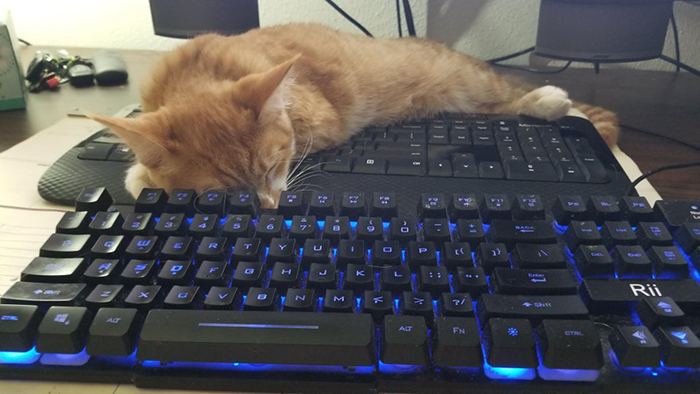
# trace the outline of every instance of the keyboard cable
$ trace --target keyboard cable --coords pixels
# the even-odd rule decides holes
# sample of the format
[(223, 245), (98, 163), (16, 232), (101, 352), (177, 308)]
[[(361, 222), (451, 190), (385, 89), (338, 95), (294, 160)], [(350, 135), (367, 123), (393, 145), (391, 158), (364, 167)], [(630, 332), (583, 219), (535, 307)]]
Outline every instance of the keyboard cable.
[(668, 165), (655, 168), (636, 178), (628, 187), (623, 195), (626, 196), (631, 196), (634, 190), (635, 186), (641, 182), (645, 179), (651, 176), (660, 172), (677, 169), (681, 169), (686, 168), (700, 166), (700, 161), (696, 162), (684, 163), (680, 164)]

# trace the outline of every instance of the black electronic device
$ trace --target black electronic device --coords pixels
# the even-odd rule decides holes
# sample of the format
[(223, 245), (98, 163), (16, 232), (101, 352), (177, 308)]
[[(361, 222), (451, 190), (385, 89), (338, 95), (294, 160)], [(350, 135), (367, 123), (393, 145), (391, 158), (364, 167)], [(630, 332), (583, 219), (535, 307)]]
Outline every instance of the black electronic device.
[[(595, 129), (587, 120), (567, 117), (555, 123), (515, 116), (449, 114), (362, 131), (341, 147), (306, 157), (299, 166), (321, 169), (312, 189), (284, 191), (278, 209), (262, 209), (255, 193), (248, 191), (210, 191), (144, 189), (135, 201), (125, 194), (121, 184), (129, 153), (114, 136), (103, 131), (73, 149), (48, 170), (39, 187), (43, 197), (62, 202), (74, 199), (76, 211), (66, 213), (20, 278), (0, 299), (0, 378), (132, 383), (139, 387), (279, 392), (450, 392), (517, 390), (521, 392), (696, 392), (700, 379), (700, 274), (700, 201), (659, 201), (652, 205), (645, 198), (621, 195), (631, 183)], [(50, 194), (72, 182), (83, 189)]]
[(69, 82), (72, 86), (79, 87), (90, 86), (94, 84), (95, 72), (91, 64), (85, 62), (81, 63), (77, 63), (72, 65), (68, 67), (67, 75)]
[(203, 33), (239, 34), (251, 29), (259, 27), (258, 4), (257, 0), (199, 0), (195, 1), (187, 0), (149, 0), (153, 25), (155, 34), (168, 37), (181, 38), (190, 38)]
[(112, 50), (103, 50), (95, 53), (91, 59), (94, 70), (94, 78), (98, 85), (108, 86), (113, 85), (119, 85), (127, 82), (128, 74), (125, 62), (117, 52)]

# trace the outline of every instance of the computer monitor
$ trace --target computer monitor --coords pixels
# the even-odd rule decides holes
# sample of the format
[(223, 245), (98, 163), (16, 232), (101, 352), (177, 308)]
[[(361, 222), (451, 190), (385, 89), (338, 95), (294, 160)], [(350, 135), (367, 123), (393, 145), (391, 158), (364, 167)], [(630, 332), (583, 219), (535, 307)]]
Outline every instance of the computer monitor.
[(238, 34), (259, 27), (258, 0), (150, 0), (151, 13), (155, 34), (168, 37), (179, 38), (190, 38), (203, 33)]
[(631, 62), (661, 57), (669, 22), (672, 14), (672, 0), (541, 0), (535, 53), (541, 56), (566, 60), (600, 63), (609, 62)]

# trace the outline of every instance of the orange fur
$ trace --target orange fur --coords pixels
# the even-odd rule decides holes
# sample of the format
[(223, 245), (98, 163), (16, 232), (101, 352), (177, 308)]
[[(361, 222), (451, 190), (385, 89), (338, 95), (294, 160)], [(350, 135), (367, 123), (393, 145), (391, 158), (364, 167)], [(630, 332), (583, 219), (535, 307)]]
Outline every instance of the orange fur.
[(366, 126), (374, 124), (388, 124), (409, 118), (429, 116), (438, 112), (520, 113), (554, 120), (564, 115), (571, 105), (566, 92), (551, 86), (531, 90), (508, 81), (483, 62), (455, 51), (440, 43), (420, 38), (378, 39), (341, 33), (326, 27), (310, 24), (294, 24), (254, 30), (238, 36), (205, 35), (196, 38), (165, 56), (141, 89), (145, 114), (136, 119), (94, 118), (113, 128), (133, 149), (139, 162), (129, 172), (127, 188), (134, 195), (144, 186), (162, 187), (169, 192), (175, 188), (194, 188), (199, 192), (211, 188), (253, 187), (259, 193), (265, 206), (274, 206), (286, 184), (290, 162), (307, 148), (312, 152), (338, 145)]

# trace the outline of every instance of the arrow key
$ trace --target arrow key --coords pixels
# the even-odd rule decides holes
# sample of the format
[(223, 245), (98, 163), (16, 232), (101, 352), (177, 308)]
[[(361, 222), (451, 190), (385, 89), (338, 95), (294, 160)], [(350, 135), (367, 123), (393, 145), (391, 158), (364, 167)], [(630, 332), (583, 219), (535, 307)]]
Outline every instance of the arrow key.
[(686, 326), (680, 327), (661, 327), (654, 331), (654, 335), (660, 344), (663, 363), (665, 367), (674, 368), (696, 368), (700, 367), (700, 339), (694, 334), (690, 328)]
[(685, 324), (685, 314), (670, 297), (645, 297), (636, 305), (635, 310), (641, 322), (652, 330), (661, 325), (666, 326), (681, 326)]
[(635, 368), (658, 367), (660, 363), (659, 348), (658, 343), (647, 327), (643, 326), (616, 326), (610, 337), (611, 346), (617, 359), (617, 363), (623, 368)]

